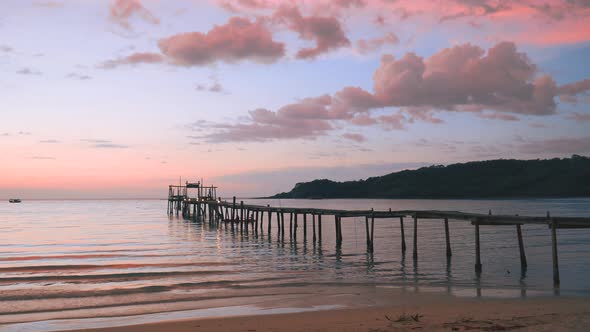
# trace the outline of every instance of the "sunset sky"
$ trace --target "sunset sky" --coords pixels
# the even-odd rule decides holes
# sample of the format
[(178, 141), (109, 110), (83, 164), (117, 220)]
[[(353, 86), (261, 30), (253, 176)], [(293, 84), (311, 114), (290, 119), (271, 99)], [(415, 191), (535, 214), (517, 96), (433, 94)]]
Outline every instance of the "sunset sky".
[(426, 165), (501, 158), (530, 159), (590, 154), (590, 3), (586, 0), (497, 1), (477, 0), (320, 0), (313, 1), (231, 0), (1, 0), (0, 9), (0, 197), (45, 198), (165, 197), (167, 183), (204, 178), (206, 183), (220, 185), (222, 195), (262, 195), (289, 190), (295, 182), (323, 178), (338, 180), (358, 179)]

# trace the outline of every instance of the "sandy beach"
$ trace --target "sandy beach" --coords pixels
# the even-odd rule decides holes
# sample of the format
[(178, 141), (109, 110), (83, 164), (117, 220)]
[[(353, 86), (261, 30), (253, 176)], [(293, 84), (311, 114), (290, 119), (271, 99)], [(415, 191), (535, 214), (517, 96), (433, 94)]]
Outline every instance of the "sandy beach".
[[(303, 309), (323, 303), (339, 303), (347, 307), (340, 309), (302, 312), (283, 314), (276, 314), (173, 320), (154, 323), (104, 328), (77, 330), (82, 331), (120, 332), (191, 331), (333, 331), (519, 331), (586, 331), (590, 320), (590, 299), (581, 297), (549, 297), (506, 299), (459, 298), (448, 295), (433, 293), (410, 293), (395, 289), (381, 289), (375, 293), (357, 288), (348, 294), (327, 294), (327, 296), (306, 296), (289, 301), (289, 306)], [(260, 304), (261, 308), (281, 307), (280, 303), (271, 301)]]

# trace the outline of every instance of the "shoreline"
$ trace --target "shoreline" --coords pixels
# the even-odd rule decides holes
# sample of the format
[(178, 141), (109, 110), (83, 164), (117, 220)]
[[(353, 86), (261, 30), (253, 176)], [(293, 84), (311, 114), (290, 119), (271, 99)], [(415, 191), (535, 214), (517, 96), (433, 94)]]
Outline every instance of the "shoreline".
[(527, 330), (542, 331), (584, 331), (590, 322), (590, 298), (546, 298), (499, 300), (493, 299), (461, 299), (445, 297), (430, 302), (402, 304), (384, 306), (349, 308), (273, 314), (212, 317), (172, 320), (153, 323), (91, 329), (69, 330), (73, 332), (115, 332), (196, 331), (270, 331), (411, 331), (415, 330), (426, 331), (465, 331), (470, 330), (483, 331)]
[(77, 330), (73, 332), (129, 332), (176, 331), (180, 332), (191, 331), (248, 331), (252, 332), (279, 331), (409, 331), (417, 330), (424, 331), (497, 331), (518, 330), (551, 331), (585, 331), (590, 323), (590, 299), (553, 298), (540, 299), (510, 300), (456, 300), (443, 303), (402, 305), (377, 307), (262, 315), (191, 319), (117, 327)]
[[(449, 326), (458, 327), (460, 332), (463, 325), (470, 327), (478, 326), (479, 330), (490, 330), (486, 322), (493, 322), (502, 328), (512, 329), (516, 326), (549, 325), (548, 331), (558, 331), (568, 325), (567, 331), (590, 325), (590, 297), (564, 296), (534, 296), (522, 298), (462, 297), (429, 290), (417, 292), (402, 288), (365, 286), (312, 286), (301, 289), (298, 295), (254, 298), (241, 303), (223, 300), (202, 301), (194, 309), (173, 310), (172, 304), (162, 304), (169, 311), (156, 313), (111, 317), (72, 319), (48, 319), (34, 322), (0, 325), (0, 331), (12, 332), (45, 331), (94, 331), (98, 332), (173, 331), (367, 331), (402, 331), (417, 328), (421, 330), (451, 330)], [(417, 322), (409, 316), (419, 314)]]

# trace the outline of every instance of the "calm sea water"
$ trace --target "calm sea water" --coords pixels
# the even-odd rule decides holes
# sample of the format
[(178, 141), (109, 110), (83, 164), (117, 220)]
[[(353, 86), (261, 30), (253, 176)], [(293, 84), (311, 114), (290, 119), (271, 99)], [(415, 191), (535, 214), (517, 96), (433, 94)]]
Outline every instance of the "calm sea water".
[[(399, 219), (376, 220), (374, 255), (367, 254), (363, 218), (343, 219), (343, 246), (338, 250), (334, 242), (334, 218), (323, 218), (323, 238), (320, 245), (311, 242), (311, 218), (308, 219), (308, 240), (304, 240), (301, 216), (297, 241), (289, 239), (288, 230), (284, 242), (277, 240), (275, 223), (272, 234), (244, 234), (226, 228), (216, 229), (207, 224), (166, 215), (166, 201), (156, 200), (122, 201), (26, 201), (21, 204), (0, 203), (0, 323), (23, 322), (61, 318), (127, 315), (190, 308), (202, 300), (223, 299), (225, 305), (240, 304), (240, 300), (255, 293), (259, 295), (270, 289), (320, 284), (362, 284), (442, 289), (456, 295), (523, 296), (553, 294), (550, 231), (545, 226), (524, 226), (524, 239), (528, 261), (528, 270), (521, 272), (515, 226), (481, 226), (481, 237), (483, 272), (479, 278), (474, 271), (474, 230), (468, 222), (450, 221), (452, 259), (448, 261), (445, 254), (444, 224), (438, 220), (419, 220), (418, 262), (412, 260), (412, 223), (407, 219), (405, 228), (408, 250), (405, 256), (401, 254)], [(422, 209), (455, 210), (466, 212), (544, 216), (548, 210), (554, 216), (590, 216), (590, 199), (536, 199), (532, 200), (246, 200), (251, 203), (279, 206), (383, 210)], [(561, 281), (560, 294), (590, 295), (590, 230), (558, 230)]]

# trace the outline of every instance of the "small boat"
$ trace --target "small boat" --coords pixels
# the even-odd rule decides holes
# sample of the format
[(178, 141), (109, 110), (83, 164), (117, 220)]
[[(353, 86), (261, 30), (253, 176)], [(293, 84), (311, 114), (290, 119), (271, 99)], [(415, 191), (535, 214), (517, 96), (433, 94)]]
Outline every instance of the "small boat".
[(9, 199), (9, 203), (21, 203), (21, 199)]

